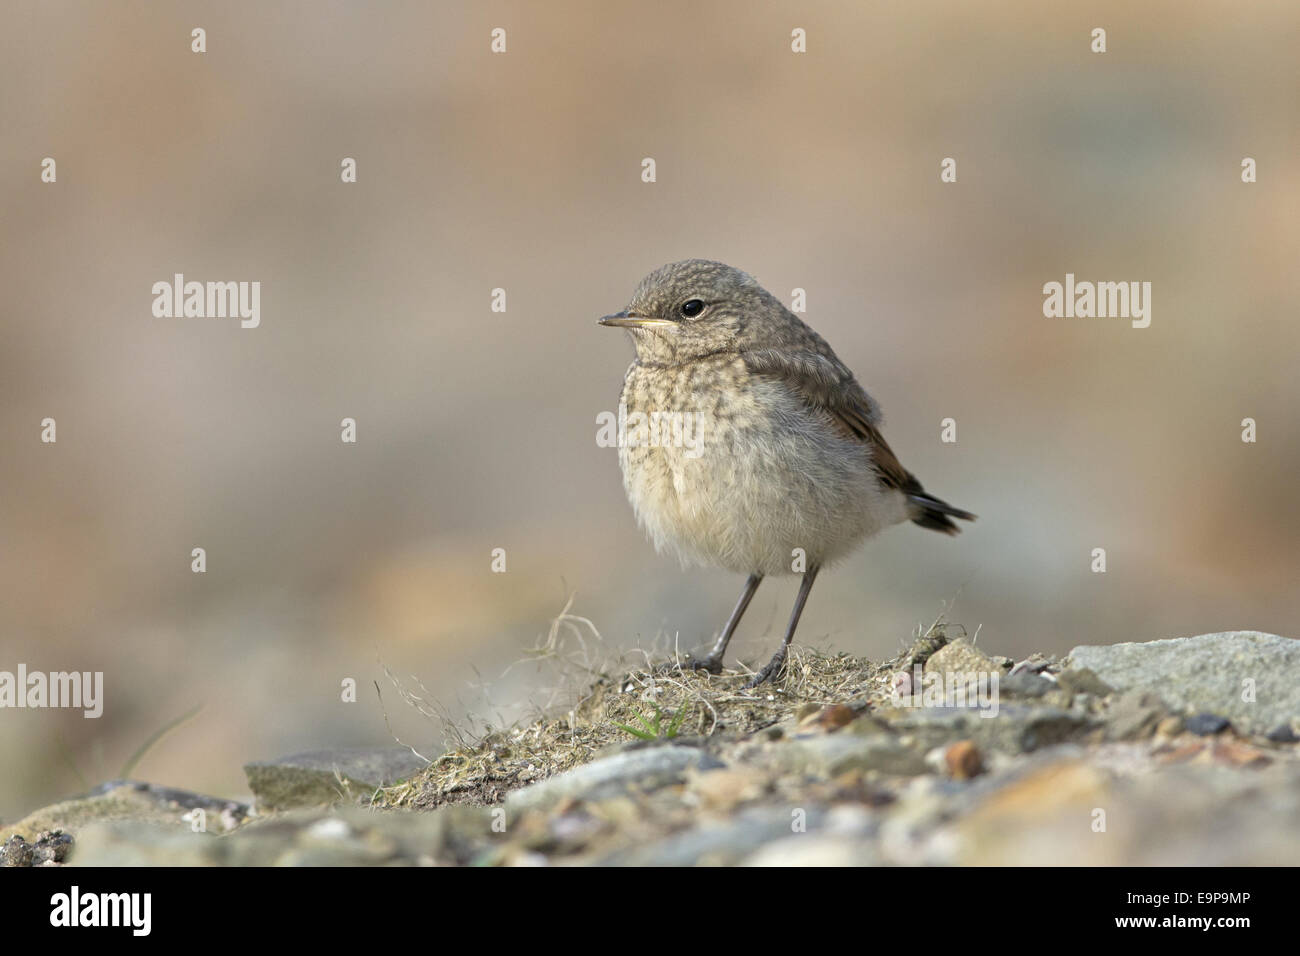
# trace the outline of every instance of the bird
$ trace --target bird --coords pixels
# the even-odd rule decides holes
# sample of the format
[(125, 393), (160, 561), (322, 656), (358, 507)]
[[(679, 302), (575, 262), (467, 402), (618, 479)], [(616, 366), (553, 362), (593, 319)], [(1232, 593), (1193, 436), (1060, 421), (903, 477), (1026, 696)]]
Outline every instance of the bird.
[(780, 648), (746, 686), (754, 688), (779, 675), (817, 573), (887, 527), (906, 522), (955, 536), (960, 530), (954, 518), (973, 522), (976, 516), (931, 495), (899, 461), (881, 433), (882, 411), (824, 339), (746, 272), (714, 260), (687, 259), (657, 268), (642, 279), (624, 310), (599, 318), (598, 325), (627, 330), (636, 354), (625, 375), (620, 404), (619, 460), (626, 493), (638, 522), (661, 554), (675, 555), (684, 567), (711, 566), (747, 575), (739, 600), (708, 654), (689, 658), (690, 666), (720, 675), (725, 651), (759, 585), (766, 576), (803, 574)]

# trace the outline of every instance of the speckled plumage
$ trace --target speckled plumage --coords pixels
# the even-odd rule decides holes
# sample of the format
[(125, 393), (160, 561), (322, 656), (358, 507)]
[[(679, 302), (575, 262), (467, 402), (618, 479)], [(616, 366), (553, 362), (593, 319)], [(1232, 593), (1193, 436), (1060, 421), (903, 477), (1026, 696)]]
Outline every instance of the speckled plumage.
[[(621, 401), (629, 421), (628, 436), (619, 453), (627, 494), (638, 519), (660, 551), (677, 555), (685, 563), (718, 566), (754, 576), (723, 638), (727, 638), (762, 575), (795, 573), (798, 568), (815, 570), (844, 556), (865, 538), (904, 520), (951, 533), (958, 531), (948, 516), (974, 517), (925, 493), (917, 480), (900, 465), (879, 432), (880, 410), (827, 343), (747, 274), (718, 262), (687, 260), (656, 269), (640, 283), (626, 310), (601, 322), (630, 330), (637, 356), (626, 372)], [(637, 414), (674, 416), (695, 425), (694, 444), (632, 426)], [(797, 564), (796, 549), (802, 549), (805, 561)]]

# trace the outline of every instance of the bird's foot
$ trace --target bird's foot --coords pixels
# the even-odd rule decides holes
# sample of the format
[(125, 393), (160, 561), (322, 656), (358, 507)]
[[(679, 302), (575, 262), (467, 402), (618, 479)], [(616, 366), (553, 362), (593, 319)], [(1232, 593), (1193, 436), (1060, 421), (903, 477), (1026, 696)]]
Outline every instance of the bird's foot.
[(744, 685), (744, 689), (753, 689), (775, 677), (784, 666), (786, 659), (786, 649), (784, 645), (761, 670), (748, 682)]
[(688, 660), (688, 666), (694, 670), (704, 670), (714, 675), (719, 675), (722, 671), (722, 662), (720, 657), (716, 657), (710, 655), (703, 658), (698, 658), (690, 657)]

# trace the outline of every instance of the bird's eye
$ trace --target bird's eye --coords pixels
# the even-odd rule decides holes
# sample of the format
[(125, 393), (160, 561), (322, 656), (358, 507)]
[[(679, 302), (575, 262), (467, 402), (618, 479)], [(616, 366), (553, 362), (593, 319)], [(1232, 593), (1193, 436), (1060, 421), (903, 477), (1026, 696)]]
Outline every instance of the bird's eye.
[(690, 318), (696, 317), (704, 311), (705, 305), (700, 299), (690, 299), (682, 305), (680, 310), (683, 316)]

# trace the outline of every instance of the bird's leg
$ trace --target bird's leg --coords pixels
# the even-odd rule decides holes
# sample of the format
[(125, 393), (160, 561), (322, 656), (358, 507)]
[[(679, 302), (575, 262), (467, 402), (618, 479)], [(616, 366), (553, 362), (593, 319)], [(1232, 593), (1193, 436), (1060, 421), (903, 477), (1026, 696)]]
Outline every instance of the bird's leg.
[(737, 626), (763, 578), (763, 574), (755, 573), (749, 576), (739, 599), (721, 634), (709, 654), (704, 659), (691, 659), (690, 666), (696, 669), (704, 669), (714, 674), (721, 673), (723, 656)]
[(788, 648), (798, 624), (801, 614), (819, 569), (817, 565), (808, 568), (804, 575), (782, 644), (768, 663), (745, 687), (753, 689), (771, 678), (780, 670), (786, 659)]

